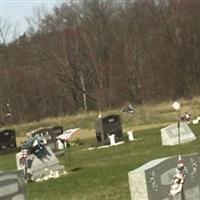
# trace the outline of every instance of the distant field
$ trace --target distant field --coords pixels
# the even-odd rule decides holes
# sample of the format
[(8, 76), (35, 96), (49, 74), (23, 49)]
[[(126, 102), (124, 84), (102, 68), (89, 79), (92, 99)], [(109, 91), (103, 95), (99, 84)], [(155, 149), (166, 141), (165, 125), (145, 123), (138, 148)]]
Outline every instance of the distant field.
[[(140, 106), (133, 106), (135, 110), (134, 114), (129, 114), (120, 112), (121, 108), (117, 109), (108, 111), (104, 111), (101, 113), (104, 117), (109, 114), (120, 114), (122, 122), (123, 131), (125, 132), (129, 130), (133, 130), (133, 131), (149, 129), (161, 127), (169, 124), (176, 121), (177, 117), (177, 113), (172, 107), (172, 101), (166, 101), (161, 103), (151, 104), (147, 104)], [(55, 118), (50, 118), (42, 120), (38, 122), (27, 123), (18, 125), (14, 125), (7, 128), (12, 128), (16, 130), (17, 136), (18, 145), (25, 139), (24, 137), (26, 133), (38, 128), (42, 127), (58, 125), (64, 127), (64, 129), (76, 128), (80, 128), (79, 134), (75, 135), (72, 139), (80, 138), (81, 139), (91, 138), (95, 137), (95, 122), (99, 114), (100, 113), (94, 112), (90, 112), (86, 113), (81, 113), (77, 115), (70, 116), (66, 116)], [(191, 100), (186, 100), (182, 99), (180, 100), (181, 104), (181, 114), (187, 112), (191, 113), (193, 118), (200, 115), (200, 97), (195, 97)]]

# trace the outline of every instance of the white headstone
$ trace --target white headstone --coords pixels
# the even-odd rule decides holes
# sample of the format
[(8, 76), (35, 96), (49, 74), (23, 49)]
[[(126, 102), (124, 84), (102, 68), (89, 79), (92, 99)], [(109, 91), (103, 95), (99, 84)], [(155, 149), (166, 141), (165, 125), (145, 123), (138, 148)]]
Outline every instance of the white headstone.
[(115, 141), (115, 135), (113, 134), (109, 135), (108, 136), (110, 140), (110, 145), (112, 146), (116, 144)]
[[(178, 156), (163, 158), (151, 161), (136, 169), (128, 173), (130, 193), (131, 195), (131, 200), (169, 200), (170, 198), (169, 196), (173, 178), (176, 173), (177, 166)], [(199, 163), (200, 158), (200, 154), (196, 153), (195, 154), (183, 155), (182, 158), (185, 164), (187, 171), (187, 177), (184, 183), (183, 192), (184, 200), (200, 200), (200, 161)], [(181, 193), (177, 193), (173, 199), (174, 200), (181, 200)]]
[(197, 119), (193, 119), (192, 122), (194, 124), (198, 124), (199, 122), (199, 120)]
[(133, 131), (129, 131), (127, 132), (129, 141), (133, 141), (134, 139)]
[(64, 149), (64, 144), (60, 141), (62, 140), (57, 139), (59, 140), (56, 141), (57, 147), (59, 150)]
[[(18, 152), (16, 155), (16, 162), (17, 168), (18, 170), (22, 170), (24, 167), (24, 165), (20, 163), (24, 162), (23, 161), (22, 154), (22, 152)], [(21, 159), (21, 160), (20, 161), (20, 159)], [(25, 162), (25, 159), (24, 160)]]
[[(175, 145), (179, 144), (178, 127), (177, 123), (175, 123), (167, 127), (161, 129), (161, 135), (162, 145)], [(180, 143), (184, 143), (195, 140), (196, 138), (196, 137), (190, 128), (186, 123), (182, 122), (180, 122), (180, 129), (179, 127), (180, 135)]]

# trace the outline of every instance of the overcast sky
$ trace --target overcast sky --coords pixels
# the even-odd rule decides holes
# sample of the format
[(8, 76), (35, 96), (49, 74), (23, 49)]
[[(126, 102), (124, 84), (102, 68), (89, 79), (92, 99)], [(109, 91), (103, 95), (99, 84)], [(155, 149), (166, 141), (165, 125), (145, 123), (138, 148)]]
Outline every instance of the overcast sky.
[(42, 6), (43, 5), (50, 11), (54, 5), (58, 5), (60, 3), (65, 1), (66, 3), (66, 0), (0, 0), (0, 15), (3, 20), (8, 19), (14, 26), (17, 22), (17, 30), (19, 34), (23, 34), (27, 27), (27, 23), (26, 22), (25, 17), (30, 16), (31, 18), (32, 14), (32, 11), (34, 7)]

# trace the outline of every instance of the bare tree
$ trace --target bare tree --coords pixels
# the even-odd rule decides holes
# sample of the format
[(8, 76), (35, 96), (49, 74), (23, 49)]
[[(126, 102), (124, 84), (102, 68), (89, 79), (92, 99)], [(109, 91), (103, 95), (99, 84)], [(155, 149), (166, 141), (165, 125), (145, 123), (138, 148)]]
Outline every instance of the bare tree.
[(8, 43), (13, 41), (18, 36), (17, 29), (17, 23), (14, 27), (13, 24), (8, 20), (10, 19), (3, 19), (1, 16), (0, 18), (0, 45), (7, 45)]

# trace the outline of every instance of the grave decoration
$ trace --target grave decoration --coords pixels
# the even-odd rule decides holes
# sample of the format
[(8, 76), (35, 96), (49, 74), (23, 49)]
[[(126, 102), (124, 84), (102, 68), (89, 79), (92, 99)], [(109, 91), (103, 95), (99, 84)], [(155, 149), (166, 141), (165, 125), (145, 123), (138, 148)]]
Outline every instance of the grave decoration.
[(73, 129), (69, 129), (64, 131), (63, 134), (60, 135), (56, 137), (57, 143), (57, 148), (59, 149), (63, 149), (68, 148), (70, 144), (69, 145), (69, 141), (72, 136), (78, 132), (79, 128), (75, 128)]
[(63, 127), (61, 126), (54, 126), (50, 127), (41, 127), (37, 129), (30, 131), (32, 132), (26, 133), (26, 137), (31, 138), (37, 135), (38, 136), (42, 136), (50, 148), (55, 152), (59, 149), (58, 148), (57, 143), (56, 145), (57, 139), (56, 139), (59, 135), (63, 134)]
[(134, 137), (133, 131), (129, 131), (127, 132), (128, 138), (129, 141), (134, 141), (135, 140)]
[(44, 137), (37, 135), (29, 139), (23, 144), (21, 152), (17, 153), (16, 156), (17, 168), (18, 170), (22, 169), (24, 173), (25, 178), (27, 182), (34, 181), (38, 181), (47, 180), (51, 178), (57, 178), (61, 175), (66, 173), (64, 166), (60, 165), (60, 163), (51, 149), (47, 144), (46, 146), (46, 141)]
[(181, 193), (183, 189), (183, 185), (187, 177), (187, 172), (186, 168), (184, 164), (184, 162), (181, 158), (181, 156), (179, 156), (179, 158), (176, 170), (175, 169), (175, 173), (172, 179), (172, 182), (170, 190), (169, 196), (175, 197), (178, 193)]

